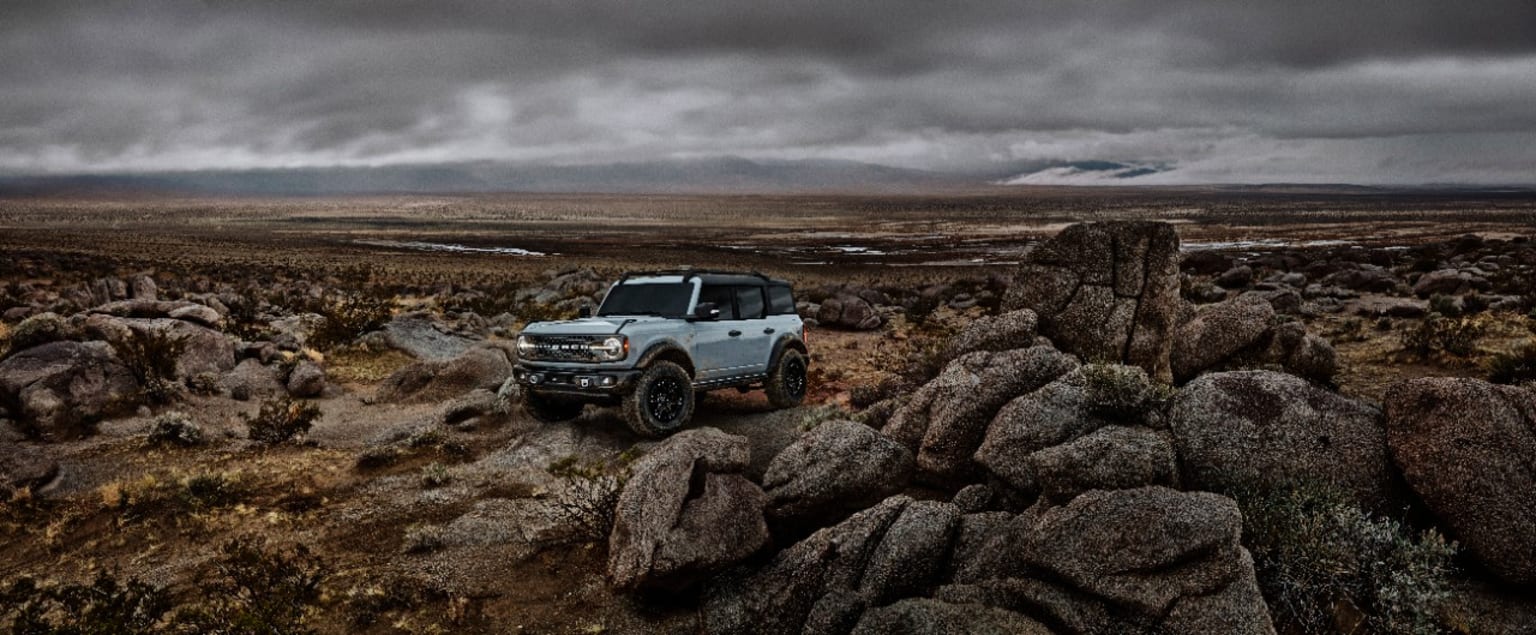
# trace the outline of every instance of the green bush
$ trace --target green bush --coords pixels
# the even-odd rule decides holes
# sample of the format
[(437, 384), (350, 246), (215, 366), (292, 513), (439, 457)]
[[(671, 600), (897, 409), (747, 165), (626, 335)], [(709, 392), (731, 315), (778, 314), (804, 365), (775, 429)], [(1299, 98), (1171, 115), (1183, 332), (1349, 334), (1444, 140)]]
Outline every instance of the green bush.
[(1488, 380), (1493, 383), (1506, 384), (1519, 384), (1529, 382), (1536, 382), (1536, 341), (1527, 341), (1514, 351), (1510, 352), (1497, 354), (1488, 360)]
[[(1234, 492), (1244, 516), (1244, 541), (1254, 558), (1260, 586), (1273, 616), (1283, 632), (1320, 633), (1357, 632), (1425, 635), (1442, 632), (1437, 616), (1439, 604), (1446, 598), (1455, 546), (1434, 529), (1415, 534), (1394, 520), (1374, 516), (1355, 506), (1343, 492), (1329, 486), (1305, 485)], [(1351, 614), (1351, 609), (1364, 617), (1362, 624), (1337, 624), (1337, 616)]]
[(319, 408), (312, 403), (294, 400), (285, 396), (278, 396), (263, 402), (256, 416), (242, 415), (248, 428), (248, 438), (262, 443), (275, 444), (284, 442), (306, 433), (321, 415)]
[(147, 438), (149, 444), (155, 446), (173, 445), (187, 447), (199, 445), (204, 441), (204, 435), (202, 429), (194, 423), (188, 415), (179, 411), (171, 411), (159, 415), (152, 423)]
[(1085, 401), (1096, 414), (1115, 420), (1133, 420), (1138, 418), (1155, 402), (1167, 397), (1168, 387), (1153, 383), (1144, 370), (1138, 367), (1118, 364), (1090, 364), (1083, 367), (1081, 373), (1084, 379)]

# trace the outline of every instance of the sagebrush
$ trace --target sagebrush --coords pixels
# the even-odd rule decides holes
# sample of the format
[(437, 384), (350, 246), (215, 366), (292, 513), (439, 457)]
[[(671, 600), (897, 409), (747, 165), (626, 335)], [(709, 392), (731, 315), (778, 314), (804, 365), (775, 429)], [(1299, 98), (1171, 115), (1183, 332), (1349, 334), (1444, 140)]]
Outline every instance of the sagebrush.
[[(1260, 586), (1276, 623), (1309, 635), (1340, 632), (1427, 635), (1444, 632), (1438, 618), (1438, 607), (1446, 599), (1456, 546), (1434, 529), (1416, 532), (1394, 520), (1373, 515), (1357, 507), (1341, 490), (1327, 485), (1306, 484), (1234, 492), (1244, 516), (1244, 543), (1253, 555)], [(1363, 615), (1361, 624), (1338, 624), (1338, 615)]]

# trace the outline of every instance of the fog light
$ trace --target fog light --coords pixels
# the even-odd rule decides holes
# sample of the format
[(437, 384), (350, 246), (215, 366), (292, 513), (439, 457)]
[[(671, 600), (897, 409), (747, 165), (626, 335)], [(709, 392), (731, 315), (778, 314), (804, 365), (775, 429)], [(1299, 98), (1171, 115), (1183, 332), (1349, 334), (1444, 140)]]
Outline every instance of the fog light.
[(528, 383), (533, 384), (538, 384), (543, 380), (543, 376), (539, 374), (529, 374), (527, 378)]
[(612, 376), (603, 376), (600, 383), (604, 386), (613, 386), (616, 382), (616, 378)]

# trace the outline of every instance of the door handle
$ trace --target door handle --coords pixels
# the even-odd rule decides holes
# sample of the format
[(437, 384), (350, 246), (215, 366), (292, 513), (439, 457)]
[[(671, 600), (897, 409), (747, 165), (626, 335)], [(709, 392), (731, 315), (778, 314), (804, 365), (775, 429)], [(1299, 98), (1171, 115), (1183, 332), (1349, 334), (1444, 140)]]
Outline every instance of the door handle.
[(772, 334), (775, 332), (775, 328), (769, 327), (764, 329), (764, 334)]
[(738, 330), (732, 330), (728, 332), (728, 336), (735, 337), (739, 336), (743, 333), (742, 332)]

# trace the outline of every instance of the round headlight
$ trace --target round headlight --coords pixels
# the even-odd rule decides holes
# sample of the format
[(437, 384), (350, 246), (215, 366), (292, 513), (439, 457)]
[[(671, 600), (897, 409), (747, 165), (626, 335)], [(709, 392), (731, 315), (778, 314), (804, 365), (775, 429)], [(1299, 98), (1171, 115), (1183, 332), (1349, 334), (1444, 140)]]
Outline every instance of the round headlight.
[(528, 336), (520, 335), (517, 340), (516, 344), (517, 350), (520, 355), (529, 355), (533, 353), (535, 348)]
[(609, 360), (617, 360), (622, 359), (625, 355), (625, 341), (623, 337), (614, 336), (607, 338), (600, 343), (593, 345), (593, 349), (602, 359)]

